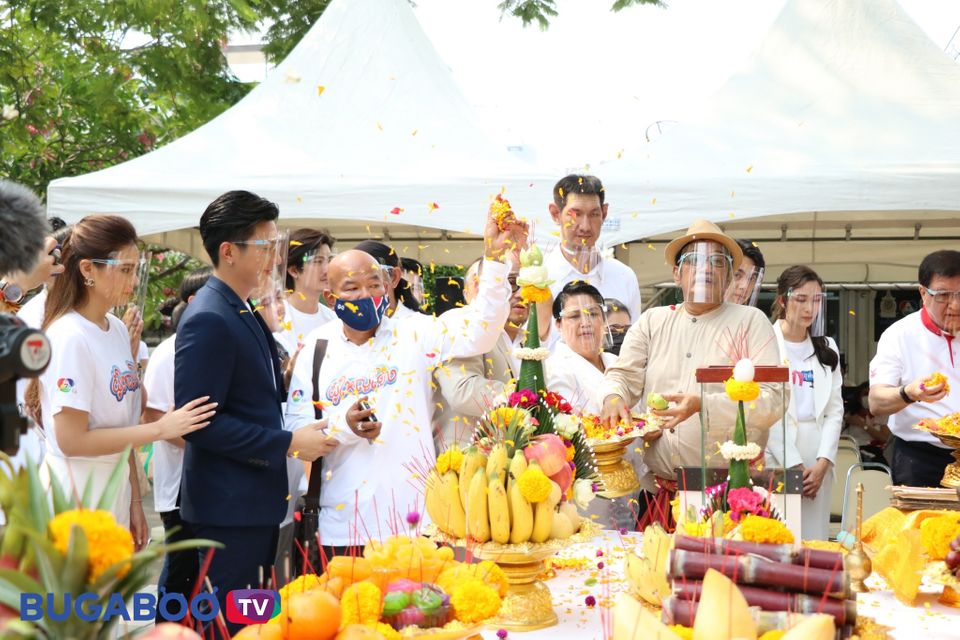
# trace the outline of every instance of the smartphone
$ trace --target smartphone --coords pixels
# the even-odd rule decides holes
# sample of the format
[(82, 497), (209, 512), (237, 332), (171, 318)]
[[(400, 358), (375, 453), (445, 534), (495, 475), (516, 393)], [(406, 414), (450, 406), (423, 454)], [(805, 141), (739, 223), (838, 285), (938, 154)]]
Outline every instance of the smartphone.
[[(361, 400), (359, 403), (359, 409), (363, 411), (372, 409), (372, 405), (366, 400)], [(373, 413), (371, 413), (370, 416), (365, 418), (360, 421), (362, 423), (370, 423), (378, 421), (377, 416)], [(368, 445), (374, 445), (373, 440), (367, 439)], [(360, 430), (363, 430), (362, 426)]]

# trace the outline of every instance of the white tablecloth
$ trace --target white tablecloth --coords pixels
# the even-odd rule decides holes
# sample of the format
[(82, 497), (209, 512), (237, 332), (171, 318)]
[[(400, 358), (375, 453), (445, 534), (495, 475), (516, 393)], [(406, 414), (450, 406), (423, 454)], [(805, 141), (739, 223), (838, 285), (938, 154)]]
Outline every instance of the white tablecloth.
[[(556, 626), (533, 632), (510, 632), (508, 637), (517, 640), (605, 640), (604, 621), (609, 619), (612, 611), (605, 606), (612, 606), (617, 594), (627, 588), (624, 570), (624, 552), (640, 541), (640, 535), (633, 532), (620, 537), (616, 532), (605, 531), (591, 542), (574, 545), (557, 556), (581, 564), (582, 568), (565, 568), (558, 570), (556, 576), (546, 582), (551, 591), (559, 622)], [(877, 590), (858, 596), (858, 612), (894, 629), (890, 635), (897, 640), (923, 640), (960, 639), (960, 611), (937, 603), (940, 591), (938, 587), (923, 587), (915, 607), (908, 607), (899, 602), (879, 577), (874, 574), (868, 581), (868, 586)], [(487, 630), (482, 633), (484, 640), (497, 640), (496, 630)], [(592, 595), (598, 603), (592, 609), (585, 604), (586, 597)], [(604, 569), (597, 569), (597, 563), (603, 561)], [(603, 551), (603, 556), (597, 557), (597, 551)], [(612, 632), (612, 620), (608, 627)]]

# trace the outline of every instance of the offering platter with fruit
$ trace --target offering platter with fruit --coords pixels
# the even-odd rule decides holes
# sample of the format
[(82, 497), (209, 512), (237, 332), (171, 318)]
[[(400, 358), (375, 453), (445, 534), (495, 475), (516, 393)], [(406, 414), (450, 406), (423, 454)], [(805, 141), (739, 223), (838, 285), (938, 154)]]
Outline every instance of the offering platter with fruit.
[(935, 420), (924, 420), (914, 426), (915, 429), (926, 431), (934, 435), (945, 445), (951, 448), (955, 461), (946, 467), (941, 481), (941, 485), (948, 488), (960, 488), (960, 413), (954, 413)]

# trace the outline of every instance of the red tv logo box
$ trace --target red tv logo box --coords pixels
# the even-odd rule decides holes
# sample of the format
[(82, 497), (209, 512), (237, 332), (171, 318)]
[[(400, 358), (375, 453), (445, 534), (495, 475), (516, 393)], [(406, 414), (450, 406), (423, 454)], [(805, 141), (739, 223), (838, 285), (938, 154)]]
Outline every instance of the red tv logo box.
[(226, 602), (226, 617), (229, 622), (247, 625), (264, 623), (280, 614), (280, 597), (277, 591), (258, 589), (231, 590), (227, 595)]

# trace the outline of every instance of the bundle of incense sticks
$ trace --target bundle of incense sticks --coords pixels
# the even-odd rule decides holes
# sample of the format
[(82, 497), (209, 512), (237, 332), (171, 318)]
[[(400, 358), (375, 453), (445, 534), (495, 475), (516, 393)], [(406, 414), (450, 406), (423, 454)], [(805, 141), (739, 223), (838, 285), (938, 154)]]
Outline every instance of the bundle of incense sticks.
[(667, 573), (672, 580), (673, 595), (663, 601), (664, 620), (674, 624), (692, 625), (702, 590), (702, 579), (709, 569), (717, 570), (735, 582), (748, 604), (761, 610), (759, 622), (770, 629), (785, 628), (782, 624), (792, 615), (822, 613), (833, 616), (838, 628), (849, 628), (856, 623), (856, 600), (850, 588), (841, 553), (803, 548), (798, 546), (756, 543), (676, 535)]
[(837, 552), (812, 549), (785, 544), (768, 544), (728, 540), (720, 538), (707, 538), (687, 536), (676, 536), (674, 540), (674, 548), (707, 554), (740, 555), (756, 555), (778, 562), (794, 564), (815, 568), (832, 570), (843, 565), (842, 553)]

